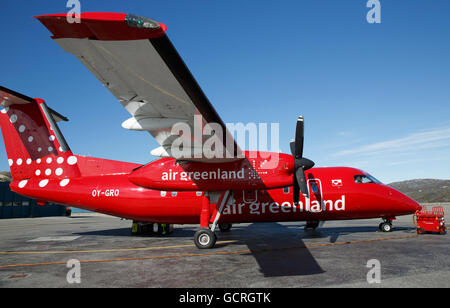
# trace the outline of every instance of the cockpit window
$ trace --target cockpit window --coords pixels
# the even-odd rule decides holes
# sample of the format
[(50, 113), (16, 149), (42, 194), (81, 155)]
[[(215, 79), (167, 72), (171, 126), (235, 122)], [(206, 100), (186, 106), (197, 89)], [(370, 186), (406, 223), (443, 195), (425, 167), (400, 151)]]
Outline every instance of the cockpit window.
[(381, 182), (372, 176), (370, 175), (354, 175), (355, 183), (361, 184), (370, 183), (381, 184)]

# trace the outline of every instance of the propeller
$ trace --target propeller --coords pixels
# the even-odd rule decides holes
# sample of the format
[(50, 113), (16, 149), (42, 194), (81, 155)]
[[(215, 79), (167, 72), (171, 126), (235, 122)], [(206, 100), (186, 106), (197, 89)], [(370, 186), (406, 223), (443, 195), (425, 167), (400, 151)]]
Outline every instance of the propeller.
[(300, 192), (307, 198), (309, 198), (309, 194), (305, 175), (305, 171), (312, 168), (314, 166), (314, 162), (308, 159), (303, 157), (304, 133), (304, 119), (302, 115), (298, 119), (296, 129), (295, 140), (291, 141), (290, 146), (292, 155), (294, 156), (294, 164), (293, 187), (293, 198), (294, 204), (299, 202)]

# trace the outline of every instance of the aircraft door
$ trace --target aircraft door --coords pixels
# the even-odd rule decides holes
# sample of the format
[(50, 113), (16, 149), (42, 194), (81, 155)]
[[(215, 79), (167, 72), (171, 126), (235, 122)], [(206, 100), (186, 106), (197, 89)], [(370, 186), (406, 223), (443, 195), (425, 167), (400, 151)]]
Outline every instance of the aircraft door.
[(321, 179), (308, 179), (307, 181), (310, 198), (310, 202), (309, 207), (311, 211), (317, 212), (324, 211), (326, 210), (323, 197), (323, 193), (322, 184), (320, 180)]

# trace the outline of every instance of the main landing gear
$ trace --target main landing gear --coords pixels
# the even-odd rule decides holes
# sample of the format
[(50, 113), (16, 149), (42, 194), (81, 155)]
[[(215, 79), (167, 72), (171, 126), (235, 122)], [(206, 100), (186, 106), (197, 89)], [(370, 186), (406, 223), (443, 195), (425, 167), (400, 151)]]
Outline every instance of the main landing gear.
[[(219, 219), (226, 203), (227, 203), (231, 196), (230, 190), (223, 193), (207, 193), (203, 196), (202, 207), (200, 218), (200, 225), (201, 229), (195, 233), (194, 238), (194, 242), (198, 249), (210, 249), (214, 247), (217, 240), (217, 236), (215, 232), (217, 225), (222, 232), (226, 232), (230, 230), (232, 226), (231, 224), (218, 224)], [(212, 197), (213, 199), (213, 203), (216, 203), (216, 207), (212, 214), (210, 213), (211, 209), (210, 204)], [(210, 223), (212, 224), (210, 228)]]
[(202, 228), (202, 229), (196, 232), (194, 238), (195, 245), (200, 249), (209, 249), (214, 247), (216, 243), (217, 239), (217, 236), (215, 232), (208, 228)]
[(383, 223), (380, 223), (379, 226), (379, 230), (383, 232), (391, 232), (393, 228), (392, 221), (393, 220), (395, 220), (395, 218), (383, 218)]
[[(196, 232), (194, 238), (195, 245), (200, 249), (209, 249), (214, 247), (216, 243), (217, 239), (217, 235), (215, 231), (214, 233), (210, 228), (202, 228), (202, 229)], [(223, 232), (228, 232), (231, 230), (232, 224), (219, 224), (219, 229)]]

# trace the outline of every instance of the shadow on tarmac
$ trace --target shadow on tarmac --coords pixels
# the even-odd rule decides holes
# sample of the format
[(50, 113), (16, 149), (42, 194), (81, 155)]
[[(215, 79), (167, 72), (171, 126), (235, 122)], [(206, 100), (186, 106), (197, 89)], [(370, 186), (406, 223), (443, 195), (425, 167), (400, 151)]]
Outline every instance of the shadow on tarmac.
[[(314, 275), (326, 273), (317, 262), (304, 243), (303, 239), (324, 238), (329, 238), (329, 243), (335, 243), (341, 235), (346, 235), (354, 233), (372, 233), (379, 232), (377, 227), (355, 226), (320, 228), (314, 231), (303, 231), (300, 225), (290, 225), (286, 226), (278, 223), (254, 223), (247, 226), (239, 227), (239, 225), (234, 226), (230, 232), (224, 233), (218, 233), (219, 237), (219, 241), (237, 240), (239, 244), (246, 245), (250, 251), (247, 255), (253, 256), (259, 265), (260, 271), (265, 277), (276, 277), (297, 276)], [(131, 228), (119, 228), (115, 229), (100, 230), (85, 232), (78, 232), (77, 235), (86, 236), (116, 236), (127, 237), (131, 236)], [(169, 238), (192, 238), (195, 232), (196, 228), (176, 228)], [(226, 244), (218, 244), (215, 248), (225, 248), (235, 244), (224, 243)], [(414, 229), (396, 227), (395, 231), (410, 231)], [(140, 235), (139, 237), (157, 238), (161, 236), (149, 235)]]
[[(252, 255), (258, 263), (261, 273), (266, 277), (275, 277), (292, 276), (320, 274), (325, 272), (319, 265), (309, 251), (301, 238), (292, 236), (293, 232), (292, 229), (277, 223), (255, 223), (248, 226), (233, 228), (231, 232), (219, 234), (219, 241), (237, 240), (239, 244), (247, 245), (250, 252), (248, 255)], [(131, 236), (131, 228), (119, 228), (115, 229), (100, 230), (84, 232), (77, 232), (76, 235), (87, 236), (114, 236), (127, 237)], [(196, 228), (177, 228), (169, 237), (178, 238), (192, 238), (195, 232)], [(234, 244), (218, 244), (215, 248), (226, 248)], [(155, 238), (159, 236), (151, 235), (142, 235), (138, 237)], [(281, 238), (273, 240), (274, 235)]]
[[(274, 245), (271, 244), (272, 247), (267, 247), (264, 236), (262, 236), (257, 240), (249, 240), (243, 239), (243, 243), (247, 245), (252, 255), (258, 263), (261, 273), (266, 277), (277, 277), (296, 276), (313, 275), (325, 273), (308, 249), (302, 239), (298, 237), (286, 236), (281, 235)], [(278, 234), (286, 233), (286, 235), (293, 232), (287, 227), (277, 223), (268, 223), (264, 224), (252, 224), (247, 227), (248, 231), (257, 233), (261, 226), (274, 231)]]

